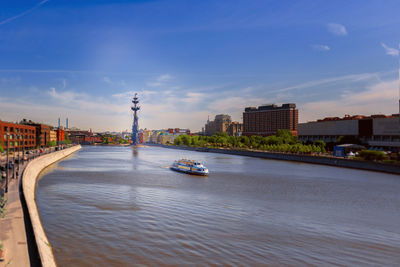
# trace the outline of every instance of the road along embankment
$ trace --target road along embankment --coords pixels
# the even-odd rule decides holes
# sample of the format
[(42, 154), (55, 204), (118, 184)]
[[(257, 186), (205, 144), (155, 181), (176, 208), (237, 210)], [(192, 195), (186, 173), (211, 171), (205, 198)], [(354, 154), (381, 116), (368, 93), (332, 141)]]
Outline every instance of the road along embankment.
[(38, 177), (42, 170), (52, 164), (64, 158), (81, 149), (80, 144), (66, 149), (48, 154), (35, 159), (28, 164), (24, 172), (22, 179), (22, 187), (24, 196), (30, 219), (32, 226), (33, 232), (42, 266), (47, 267), (56, 266), (55, 258), (50, 244), (44, 230), (39, 214), (35, 198), (35, 191)]
[(306, 155), (283, 153), (268, 152), (260, 151), (238, 150), (229, 149), (207, 148), (201, 148), (182, 146), (165, 145), (161, 145), (155, 144), (155, 146), (159, 146), (167, 148), (189, 150), (193, 151), (206, 152), (227, 154), (245, 156), (262, 158), (269, 159), (280, 160), (284, 160), (308, 163), (313, 164), (319, 164), (332, 166), (349, 168), (379, 172), (383, 172), (400, 175), (400, 165), (395, 164), (378, 162), (348, 159), (333, 157), (310, 155)]

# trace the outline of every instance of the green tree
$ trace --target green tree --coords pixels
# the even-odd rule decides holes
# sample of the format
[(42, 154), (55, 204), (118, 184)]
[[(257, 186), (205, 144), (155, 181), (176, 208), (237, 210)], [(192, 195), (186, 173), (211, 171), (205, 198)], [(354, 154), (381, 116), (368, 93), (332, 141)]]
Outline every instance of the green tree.
[(50, 141), (48, 144), (49, 147), (55, 147), (57, 145), (56, 141)]
[(363, 150), (359, 152), (359, 156), (364, 159), (367, 160), (375, 161), (379, 161), (386, 160), (388, 157), (384, 152), (380, 151), (367, 150)]
[(66, 144), (71, 144), (71, 140), (70, 140), (68, 135), (66, 131), (64, 137), (65, 137), (64, 142)]
[(3, 153), (4, 151), (4, 149), (2, 145), (0, 143), (0, 153)]
[(318, 140), (313, 143), (313, 144), (318, 147), (319, 147), (319, 149), (320, 151), (318, 152), (326, 152), (326, 143), (322, 140)]
[(242, 144), (246, 147), (249, 147), (250, 145), (250, 139), (246, 136), (240, 136), (238, 141), (240, 141), (238, 142)]
[(189, 146), (191, 145), (191, 136), (187, 135), (182, 135), (181, 138), (184, 145)]

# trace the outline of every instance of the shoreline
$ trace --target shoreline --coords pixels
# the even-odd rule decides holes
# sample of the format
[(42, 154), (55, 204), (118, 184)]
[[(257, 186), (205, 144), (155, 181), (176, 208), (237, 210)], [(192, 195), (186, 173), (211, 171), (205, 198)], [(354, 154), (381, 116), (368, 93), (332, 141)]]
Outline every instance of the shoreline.
[(38, 255), (40, 259), (41, 265), (45, 267), (50, 266), (57, 266), (53, 252), (41, 221), (35, 197), (36, 191), (37, 181), (41, 173), (46, 167), (59, 161), (81, 149), (80, 144), (72, 147), (45, 155), (35, 159), (28, 164), (25, 169), (21, 180), (23, 194), (21, 196), (26, 207), (26, 214), (31, 223), (33, 239), (37, 248)]
[(393, 165), (395, 164), (377, 162), (346, 159), (339, 158), (310, 155), (289, 154), (273, 152), (255, 151), (246, 150), (228, 149), (211, 148), (195, 147), (181, 146), (157, 144), (153, 144), (147, 143), (148, 146), (156, 146), (165, 148), (185, 150), (201, 152), (217, 153), (234, 155), (260, 158), (267, 159), (290, 161), (330, 166), (363, 170), (388, 173), (398, 175), (400, 175), (400, 165)]

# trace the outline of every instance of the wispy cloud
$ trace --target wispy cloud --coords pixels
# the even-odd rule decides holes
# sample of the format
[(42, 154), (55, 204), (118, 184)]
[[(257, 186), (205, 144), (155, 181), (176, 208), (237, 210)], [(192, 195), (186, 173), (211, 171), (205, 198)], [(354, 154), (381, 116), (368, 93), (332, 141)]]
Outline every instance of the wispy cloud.
[(381, 44), (383, 48), (384, 48), (387, 55), (395, 56), (399, 56), (399, 50), (395, 48), (388, 47), (387, 45), (382, 42)]
[(284, 92), (299, 89), (314, 88), (312, 87), (320, 86), (326, 84), (334, 84), (340, 82), (357, 82), (365, 80), (379, 80), (380, 75), (385, 74), (387, 73), (377, 72), (375, 73), (369, 73), (355, 74), (333, 77), (329, 78), (310, 81), (287, 87), (279, 89), (270, 92)]
[(112, 84), (112, 82), (110, 78), (106, 76), (102, 78), (104, 79), (103, 80), (105, 83)]
[(330, 32), (335, 35), (340, 36), (344, 36), (348, 35), (348, 33), (346, 27), (344, 25), (335, 23), (329, 23), (327, 26), (329, 32)]
[(49, 0), (43, 0), (37, 4), (33, 7), (19, 14), (9, 18), (2, 21), (0, 21), (0, 25), (3, 25), (11, 22), (32, 12), (36, 9), (38, 8), (47, 2), (51, 1)]
[(397, 104), (397, 80), (390, 80), (388, 81), (381, 81), (370, 85), (360, 92), (345, 92), (336, 99), (321, 101), (315, 101), (303, 104), (300, 108), (302, 122), (313, 120), (329, 116), (342, 116), (345, 114), (359, 114), (363, 115), (380, 114), (390, 114), (398, 112), (396, 102)]
[(155, 81), (147, 82), (146, 85), (150, 87), (157, 87), (161, 86), (172, 79), (173, 77), (171, 75), (167, 74), (163, 74), (163, 75), (158, 76)]
[(317, 51), (330, 51), (330, 47), (328, 45), (314, 44), (316, 45), (312, 45), (312, 48)]

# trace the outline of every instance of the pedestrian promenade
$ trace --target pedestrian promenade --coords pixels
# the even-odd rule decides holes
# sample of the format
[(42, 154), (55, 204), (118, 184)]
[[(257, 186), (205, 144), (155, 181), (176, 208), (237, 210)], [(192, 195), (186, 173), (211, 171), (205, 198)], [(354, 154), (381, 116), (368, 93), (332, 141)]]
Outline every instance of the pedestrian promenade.
[[(26, 229), (26, 222), (28, 218), (24, 218), (24, 209), (22, 201), (21, 182), (22, 174), (30, 160), (42, 155), (56, 151), (52, 148), (50, 149), (44, 149), (41, 153), (37, 150), (30, 154), (25, 155), (25, 159), (19, 167), (13, 157), (9, 157), (9, 159), (13, 164), (13, 169), (9, 169), (9, 174), (8, 193), (4, 194), (7, 199), (5, 218), (0, 218), (0, 240), (2, 241), (3, 249), (3, 258), (0, 262), (0, 267), (7, 266), (16, 266), (20, 267), (29, 266), (35, 266), (36, 260), (32, 260), (29, 255), (30, 251), (30, 246), (27, 234), (31, 234)], [(5, 156), (4, 159), (0, 161), (2, 166), (6, 166)], [(18, 160), (22, 158), (22, 153), (21, 157), (15, 156)], [(18, 169), (18, 178), (16, 175), (17, 171)], [(31, 225), (28, 225), (28, 229), (30, 229)]]
[(0, 219), (0, 239), (3, 243), (4, 256), (4, 260), (0, 262), (0, 266), (30, 266), (30, 261), (29, 257), (28, 244), (26, 234), (23, 210), (20, 197), (20, 184), (22, 173), (22, 169), (24, 169), (27, 163), (24, 163), (18, 176), (18, 179), (10, 179), (9, 182), (8, 194), (6, 195), (8, 199), (7, 206), (6, 217)]

